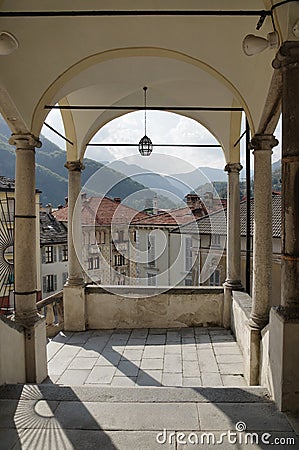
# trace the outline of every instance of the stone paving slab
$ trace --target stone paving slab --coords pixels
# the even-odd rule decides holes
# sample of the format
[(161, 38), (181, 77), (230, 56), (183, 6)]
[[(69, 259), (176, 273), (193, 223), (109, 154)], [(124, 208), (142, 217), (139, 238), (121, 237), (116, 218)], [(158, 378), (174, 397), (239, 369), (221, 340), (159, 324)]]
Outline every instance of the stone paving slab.
[[(261, 388), (151, 388), (99, 388), (34, 385), (9, 385), (0, 388), (0, 449), (24, 449), (33, 450), (81, 449), (154, 450), (158, 448), (177, 449), (189, 448), (250, 449), (263, 449), (274, 443), (273, 438), (284, 439), (284, 443), (273, 447), (280, 449), (298, 448), (298, 441), (291, 445), (286, 445), (286, 439), (297, 438), (285, 415), (279, 412), (271, 401), (267, 400), (266, 390)], [(270, 445), (245, 444), (241, 441), (234, 445), (228, 440), (227, 431), (236, 432), (236, 422), (244, 421), (248, 433), (253, 432), (257, 436), (266, 433)], [(194, 439), (204, 433), (206, 437), (214, 435), (215, 445), (194, 445)], [(191, 436), (193, 444), (181, 441)], [(216, 444), (223, 434), (226, 433), (222, 443)]]
[[(48, 358), (49, 378), (47, 382), (55, 382), (68, 385), (72, 383), (77, 385), (102, 384), (114, 385), (115, 383), (125, 385), (125, 381), (117, 381), (113, 383), (114, 377), (126, 376), (128, 380), (128, 385), (132, 385), (132, 378), (136, 379), (135, 387), (140, 387), (144, 381), (144, 386), (185, 386), (187, 378), (192, 379), (192, 387), (232, 385), (235, 380), (235, 386), (244, 386), (242, 354), (230, 331), (222, 328), (215, 328), (191, 327), (172, 329), (137, 329), (115, 330), (100, 330), (75, 333), (61, 333), (48, 343)], [(162, 375), (151, 379), (151, 371), (162, 370)], [(77, 377), (74, 371), (89, 370), (89, 374), (83, 376), (83, 372), (78, 372)], [(223, 378), (225, 374), (232, 377)]]
[[(10, 449), (17, 450), (21, 449), (26, 450), (72, 450), (76, 449), (93, 450), (97, 449), (101, 450), (140, 450), (161, 450), (161, 445), (156, 441), (157, 433), (149, 431), (125, 431), (77, 430), (68, 430), (55, 429), (51, 430), (24, 430), (19, 438), (14, 430), (8, 430), (4, 438), (3, 446), (0, 445), (0, 449), (6, 450)], [(162, 448), (168, 450), (175, 450), (175, 444), (164, 443)]]
[(231, 403), (216, 403), (197, 404), (201, 426), (205, 431), (214, 430), (236, 430), (236, 424), (241, 421), (246, 424), (247, 431), (263, 431), (267, 432), (274, 431), (293, 431), (283, 414), (276, 409), (275, 405), (271, 403), (263, 404)]
[[(55, 419), (62, 428), (73, 429), (92, 429), (119, 430), (155, 430), (160, 431), (162, 425), (169, 430), (176, 430), (181, 428), (188, 429), (199, 429), (198, 415), (196, 405), (192, 403), (187, 404), (181, 403), (145, 403), (141, 404), (123, 403), (118, 404), (106, 402), (101, 404), (94, 402), (61, 402), (55, 412)], [(57, 424), (53, 422), (53, 428)]]
[[(123, 403), (136, 402), (140, 403), (157, 402), (170, 403), (183, 402), (206, 403), (210, 402), (214, 403), (269, 403), (269, 395), (267, 389), (262, 387), (248, 387), (242, 388), (228, 387), (224, 389), (212, 387), (182, 388), (164, 387), (160, 389), (145, 387), (141, 390), (132, 388), (114, 388), (109, 386), (103, 387), (93, 386), (92, 389), (86, 386), (74, 386), (70, 387), (61, 385), (52, 385), (48, 384), (34, 385), (6, 385), (0, 387), (0, 402), (23, 400), (31, 400), (46, 399), (49, 401), (66, 401), (70, 402), (79, 400), (83, 402), (104, 402), (108, 400), (110, 402)], [(1, 403), (0, 413), (2, 413), (3, 403)]]

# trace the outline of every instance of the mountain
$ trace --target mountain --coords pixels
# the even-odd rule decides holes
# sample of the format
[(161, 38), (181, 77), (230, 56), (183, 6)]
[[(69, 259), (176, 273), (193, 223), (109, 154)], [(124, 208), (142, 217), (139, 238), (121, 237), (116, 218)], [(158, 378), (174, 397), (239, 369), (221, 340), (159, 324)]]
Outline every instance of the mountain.
[(201, 184), (203, 185), (210, 181), (227, 181), (227, 175), (223, 170), (206, 167), (200, 167), (191, 172), (185, 173), (180, 173), (172, 175), (164, 175), (158, 174), (134, 164), (129, 164), (122, 161), (113, 161), (108, 166), (127, 175), (138, 183), (140, 183), (149, 188), (157, 190), (163, 190), (169, 195), (182, 200), (186, 194), (193, 190)]
[[(83, 161), (85, 168), (82, 172), (82, 187), (87, 183), (87, 192), (91, 195), (99, 194), (111, 197), (120, 197), (122, 200), (126, 199), (126, 204), (133, 207), (145, 208), (145, 199), (151, 199), (155, 196), (155, 192), (124, 174), (93, 160), (87, 158)], [(42, 147), (36, 150), (36, 186), (42, 192), (40, 198), (43, 204), (51, 203), (55, 207), (63, 203), (65, 198), (68, 194), (68, 172), (64, 165), (66, 161), (66, 152), (50, 141), (41, 135)], [(11, 133), (10, 129), (0, 115), (0, 145), (1, 165), (0, 174), (11, 178), (15, 178), (15, 148), (7, 143)], [(174, 208), (176, 204), (166, 197), (158, 195), (159, 208)]]
[(184, 198), (184, 191), (175, 185), (170, 181), (169, 181), (167, 176), (161, 175), (139, 166), (134, 164), (129, 164), (122, 161), (112, 161), (108, 166), (112, 168), (125, 174), (135, 181), (145, 186), (158, 192), (160, 191), (162, 196), (164, 192), (164, 194), (168, 196), (170, 195), (173, 201), (177, 201)]
[[(68, 176), (67, 170), (64, 166), (66, 159), (66, 153), (52, 142), (42, 136), (41, 140), (43, 144), (41, 148), (36, 150), (36, 185), (38, 189), (42, 191), (41, 200), (43, 204), (50, 203), (56, 206), (64, 202), (64, 198), (67, 196)], [(145, 188), (144, 186), (128, 178), (124, 175), (108, 168), (102, 164), (88, 159), (84, 160), (85, 169), (82, 173), (82, 186), (96, 171), (101, 170), (100, 175), (97, 179), (97, 183), (92, 185), (93, 191), (95, 192), (123, 198)], [(7, 143), (11, 134), (10, 130), (2, 118), (0, 119), (0, 140), (1, 162), (1, 173), (2, 175), (14, 178), (15, 174), (15, 148)]]
[(272, 172), (277, 171), (277, 170), (281, 171), (281, 160), (279, 160), (275, 162), (272, 165)]

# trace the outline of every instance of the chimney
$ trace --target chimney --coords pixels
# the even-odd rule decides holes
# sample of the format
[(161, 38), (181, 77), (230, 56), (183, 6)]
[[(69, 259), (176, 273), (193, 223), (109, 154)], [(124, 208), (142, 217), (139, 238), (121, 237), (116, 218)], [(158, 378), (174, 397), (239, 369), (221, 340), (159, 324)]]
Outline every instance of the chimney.
[(51, 203), (50, 203), (46, 205), (45, 208), (46, 212), (49, 214), (53, 213), (52, 212), (52, 207)]
[(202, 208), (202, 205), (200, 197), (194, 192), (188, 193), (185, 197), (187, 205), (190, 209), (193, 209)]
[(82, 193), (81, 196), (81, 201), (83, 202), (87, 200), (87, 194), (86, 193)]
[(68, 204), (68, 197), (65, 197), (65, 205), (67, 208)]
[(119, 203), (121, 203), (121, 198), (119, 197), (115, 197), (114, 200), (114, 202)]

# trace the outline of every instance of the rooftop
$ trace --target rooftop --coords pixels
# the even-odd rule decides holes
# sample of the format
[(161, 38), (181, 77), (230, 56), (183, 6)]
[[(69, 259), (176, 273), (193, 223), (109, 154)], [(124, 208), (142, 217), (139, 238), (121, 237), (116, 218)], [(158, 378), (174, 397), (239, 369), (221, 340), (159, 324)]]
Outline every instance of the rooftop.
[[(175, 232), (187, 234), (198, 234), (208, 235), (213, 234), (226, 235), (227, 208), (225, 208), (207, 215), (180, 227), (172, 231)], [(281, 238), (281, 194), (276, 192), (272, 194), (272, 238)], [(246, 208), (246, 200), (240, 201), (240, 228), (241, 236), (246, 236), (246, 219), (247, 215)], [(254, 207), (254, 198), (250, 198), (250, 234), (253, 235)]]
[(0, 191), (14, 191), (15, 189), (15, 181), (14, 179), (3, 176), (0, 176)]
[[(130, 223), (135, 219), (140, 220), (149, 216), (142, 212), (140, 212), (123, 204), (118, 201), (113, 200), (107, 197), (88, 197), (82, 199), (82, 225), (111, 225), (111, 223), (125, 224)], [(56, 210), (53, 214), (58, 221), (68, 222), (68, 206)]]
[(40, 211), (40, 240), (41, 246), (51, 244), (67, 243), (67, 229), (65, 225), (57, 220), (54, 215), (45, 211)]

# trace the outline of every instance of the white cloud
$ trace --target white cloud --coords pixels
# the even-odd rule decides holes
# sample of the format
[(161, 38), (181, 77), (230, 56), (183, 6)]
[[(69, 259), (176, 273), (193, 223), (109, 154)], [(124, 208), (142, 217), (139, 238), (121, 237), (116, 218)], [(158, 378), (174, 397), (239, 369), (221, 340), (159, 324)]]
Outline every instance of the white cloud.
[[(119, 147), (115, 146), (105, 147), (88, 147), (85, 156), (99, 161), (108, 161), (125, 158), (129, 162), (160, 173), (177, 173), (192, 170), (190, 167), (206, 166), (220, 169), (224, 169), (225, 161), (221, 148), (194, 148), (186, 147), (174, 148), (155, 147), (151, 157), (143, 157), (138, 154), (138, 143), (144, 134), (144, 111), (139, 111), (127, 114), (108, 123), (96, 134), (91, 142), (120, 143), (132, 143), (137, 145), (133, 147)], [(186, 117), (172, 113), (157, 111), (147, 111), (147, 134), (154, 144), (218, 144), (211, 133), (204, 127), (195, 121)], [(45, 121), (62, 134), (65, 134), (60, 112), (56, 110), (52, 110)], [(42, 132), (46, 137), (56, 143), (60, 148), (65, 149), (65, 141), (44, 126)], [(281, 144), (273, 149), (272, 162), (281, 158)], [(245, 137), (241, 142), (241, 163), (245, 166)], [(274, 134), (277, 138), (281, 142), (281, 119)], [(161, 159), (153, 156), (156, 155), (170, 155), (171, 165), (167, 164), (167, 157)], [(253, 156), (251, 151), (251, 166), (253, 169)]]

